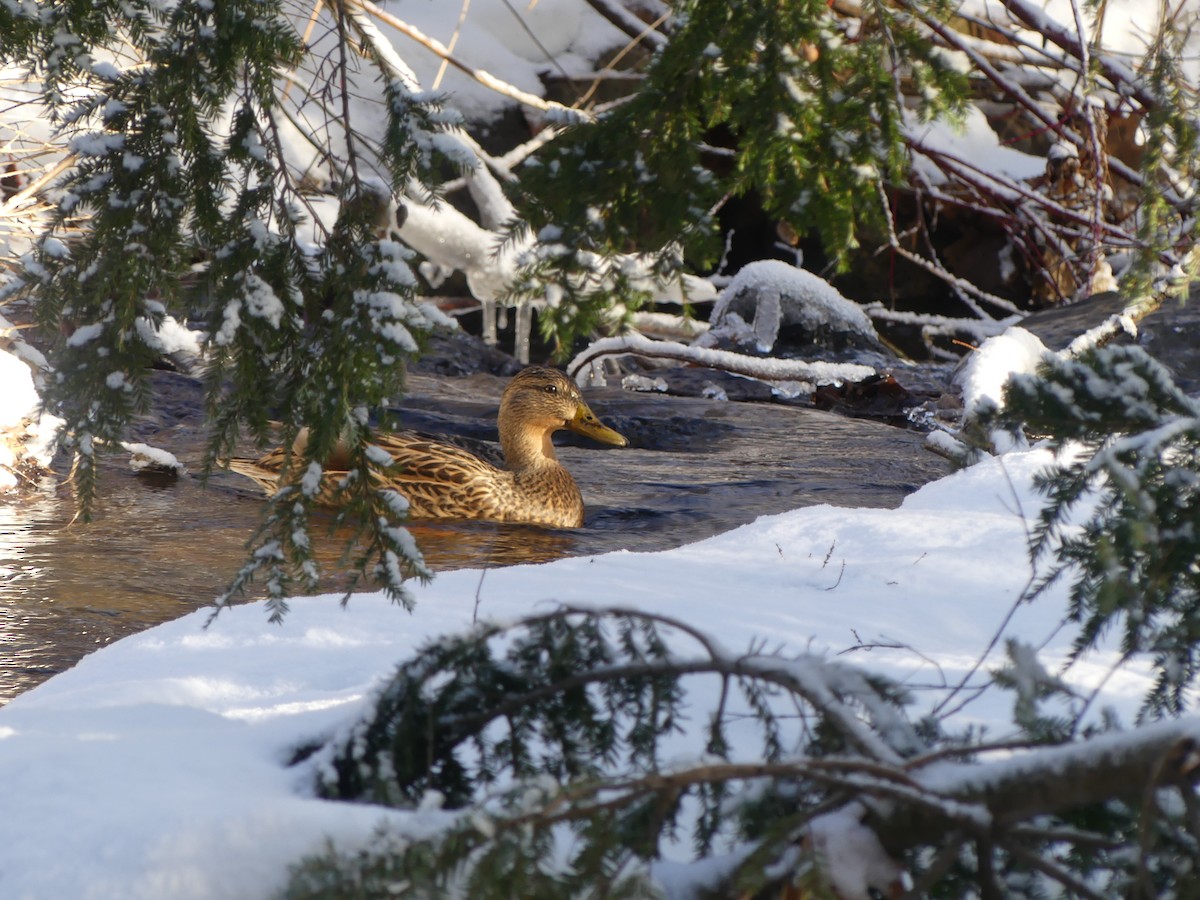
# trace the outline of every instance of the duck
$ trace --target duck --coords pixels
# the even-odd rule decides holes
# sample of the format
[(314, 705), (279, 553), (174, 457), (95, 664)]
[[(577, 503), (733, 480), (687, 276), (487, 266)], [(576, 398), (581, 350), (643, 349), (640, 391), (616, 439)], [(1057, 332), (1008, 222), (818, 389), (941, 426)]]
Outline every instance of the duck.
[[(629, 446), (627, 438), (602, 423), (584, 399), (577, 385), (556, 369), (534, 365), (517, 372), (502, 393), (497, 422), (504, 465), (502, 469), (457, 446), (409, 432), (378, 432), (372, 442), (391, 456), (395, 464), (379, 476), (382, 487), (393, 489), (407, 499), (409, 519), (476, 519), (564, 528), (580, 528), (584, 521), (584, 502), (576, 481), (558, 459), (551, 436), (565, 428), (604, 444), (619, 447)], [(303, 434), (290, 452), (281, 446), (258, 458), (231, 458), (229, 469), (251, 479), (272, 496), (281, 486), (280, 477), (292, 456), (302, 448)], [(336, 452), (326, 463), (317, 503), (336, 507), (338, 494), (335, 486), (346, 474), (345, 454)]]

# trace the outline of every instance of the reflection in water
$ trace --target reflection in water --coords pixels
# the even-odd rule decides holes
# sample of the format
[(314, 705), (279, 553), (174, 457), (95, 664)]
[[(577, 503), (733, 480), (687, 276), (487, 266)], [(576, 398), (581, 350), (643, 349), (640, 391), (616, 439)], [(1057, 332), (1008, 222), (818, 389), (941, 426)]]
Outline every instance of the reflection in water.
[(413, 524), (408, 526), (429, 565), (437, 572), (461, 568), (488, 568), (505, 565), (545, 563), (572, 554), (577, 544), (577, 536), (570, 532), (530, 526), (479, 522), (438, 524)]
[[(104, 475), (99, 509), (92, 523), (73, 522), (73, 500), (68, 491), (49, 479), (33, 494), (0, 499), (0, 704), (73, 663), (83, 655), (118, 638), (209, 604), (235, 573), (243, 558), (245, 544), (264, 508), (260, 499), (216, 487), (206, 490), (188, 479), (158, 483), (110, 471)], [(568, 532), (479, 522), (415, 525), (410, 529), (433, 570), (545, 562), (571, 553), (575, 537)], [(319, 589), (333, 591), (369, 587), (336, 573), (346, 534), (335, 534), (318, 542), (317, 557), (328, 576)]]

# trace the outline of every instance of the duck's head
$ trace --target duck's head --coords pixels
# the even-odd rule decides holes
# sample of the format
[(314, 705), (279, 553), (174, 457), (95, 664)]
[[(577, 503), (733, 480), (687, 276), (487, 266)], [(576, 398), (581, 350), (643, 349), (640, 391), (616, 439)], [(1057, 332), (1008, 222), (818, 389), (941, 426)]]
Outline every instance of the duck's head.
[(502, 395), (498, 423), (502, 443), (507, 456), (515, 441), (534, 438), (541, 444), (544, 455), (554, 458), (550, 435), (555, 431), (565, 428), (602, 443), (623, 447), (629, 443), (624, 436), (602, 424), (584, 400), (578, 387), (563, 374), (554, 369), (532, 366), (515, 375)]

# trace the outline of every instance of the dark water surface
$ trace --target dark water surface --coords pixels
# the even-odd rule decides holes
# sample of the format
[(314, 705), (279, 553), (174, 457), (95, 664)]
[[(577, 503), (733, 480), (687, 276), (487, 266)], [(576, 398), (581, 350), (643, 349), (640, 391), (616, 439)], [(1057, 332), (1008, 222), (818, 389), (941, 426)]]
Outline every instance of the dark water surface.
[[(535, 562), (622, 549), (655, 551), (698, 540), (766, 515), (810, 504), (893, 507), (918, 486), (947, 472), (947, 463), (922, 449), (922, 436), (894, 428), (786, 406), (635, 394), (609, 389), (588, 393), (598, 414), (632, 440), (629, 449), (606, 449), (582, 443), (560, 446), (559, 455), (578, 480), (589, 507), (585, 527), (574, 532), (487, 523), (414, 523), (411, 528), (429, 563), (438, 570)], [(111, 641), (207, 605), (229, 582), (242, 561), (245, 542), (259, 521), (264, 504), (245, 479), (224, 472), (204, 487), (196, 478), (162, 479), (134, 475), (116, 458), (104, 469), (99, 513), (91, 523), (73, 522), (74, 504), (68, 487), (50, 478), (33, 494), (0, 502), (0, 702), (9, 699)], [(407, 427), (456, 433), (467, 438), (494, 438), (494, 415), (505, 379), (475, 374), (464, 378), (411, 377), (405, 415)], [(163, 375), (161, 412), (137, 437), (174, 453), (195, 470), (204, 442), (196, 417), (197, 386), (181, 376)], [(319, 549), (325, 570), (332, 570), (343, 548), (335, 539)], [(351, 582), (334, 572), (322, 589), (345, 590)]]

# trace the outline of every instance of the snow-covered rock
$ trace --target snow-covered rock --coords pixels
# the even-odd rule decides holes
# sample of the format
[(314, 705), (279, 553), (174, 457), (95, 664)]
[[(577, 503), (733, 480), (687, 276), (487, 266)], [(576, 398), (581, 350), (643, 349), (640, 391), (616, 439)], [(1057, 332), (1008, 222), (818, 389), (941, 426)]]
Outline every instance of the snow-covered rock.
[(873, 347), (878, 343), (876, 332), (867, 314), (854, 302), (844, 297), (831, 285), (812, 273), (777, 260), (764, 260), (748, 264), (742, 268), (717, 299), (710, 317), (710, 330), (695, 342), (700, 346), (713, 347), (723, 343), (752, 348), (760, 353), (769, 353), (778, 342), (781, 329), (797, 327), (819, 343), (834, 342)]

